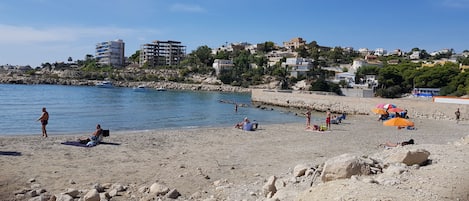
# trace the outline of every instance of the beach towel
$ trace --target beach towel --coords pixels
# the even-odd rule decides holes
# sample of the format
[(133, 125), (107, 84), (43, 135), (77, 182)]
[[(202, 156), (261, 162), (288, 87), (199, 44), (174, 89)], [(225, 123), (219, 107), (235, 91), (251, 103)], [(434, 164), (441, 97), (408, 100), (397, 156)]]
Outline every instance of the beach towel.
[(85, 144), (81, 143), (78, 141), (65, 141), (67, 142), (63, 142), (60, 144), (67, 145), (68, 145), (80, 147), (90, 147)]
[[(65, 141), (67, 142), (63, 142), (60, 144), (67, 145), (81, 147), (94, 147), (92, 146), (87, 146), (86, 142), (85, 144), (81, 143), (78, 141)], [(106, 142), (101, 142), (98, 144), (107, 145), (120, 145), (120, 143)]]

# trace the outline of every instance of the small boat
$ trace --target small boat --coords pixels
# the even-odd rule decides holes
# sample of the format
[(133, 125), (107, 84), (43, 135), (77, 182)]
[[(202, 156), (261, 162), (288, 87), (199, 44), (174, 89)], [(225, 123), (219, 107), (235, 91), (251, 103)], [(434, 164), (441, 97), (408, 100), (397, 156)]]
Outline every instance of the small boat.
[(103, 81), (96, 84), (96, 86), (100, 88), (112, 88), (113, 86), (111, 81)]
[(165, 91), (167, 90), (163, 87), (159, 87), (155, 90), (158, 91)]
[(133, 87), (134, 91), (146, 91), (148, 89), (146, 85), (139, 85), (135, 87)]

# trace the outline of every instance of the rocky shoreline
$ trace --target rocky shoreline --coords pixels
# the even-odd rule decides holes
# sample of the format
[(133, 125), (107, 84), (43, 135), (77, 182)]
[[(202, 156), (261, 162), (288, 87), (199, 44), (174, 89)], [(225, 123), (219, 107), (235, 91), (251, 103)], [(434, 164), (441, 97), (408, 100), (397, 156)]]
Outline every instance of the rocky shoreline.
[[(222, 84), (212, 84), (206, 83), (194, 84), (182, 83), (166, 81), (157, 82), (153, 81), (149, 82), (141, 82), (143, 81), (136, 82), (116, 81), (112, 84), (117, 87), (127, 87), (131, 88), (143, 84), (150, 88), (154, 88), (155, 89), (161, 87), (172, 90), (181, 90), (204, 91), (210, 91), (233, 92), (240, 92), (245, 93), (251, 91), (251, 89), (247, 88), (240, 87)], [(65, 85), (82, 86), (94, 86), (101, 81), (95, 80), (72, 79), (54, 78), (39, 78), (23, 76), (0, 76), (0, 83), (7, 84), (24, 84), (28, 85), (37, 84)]]

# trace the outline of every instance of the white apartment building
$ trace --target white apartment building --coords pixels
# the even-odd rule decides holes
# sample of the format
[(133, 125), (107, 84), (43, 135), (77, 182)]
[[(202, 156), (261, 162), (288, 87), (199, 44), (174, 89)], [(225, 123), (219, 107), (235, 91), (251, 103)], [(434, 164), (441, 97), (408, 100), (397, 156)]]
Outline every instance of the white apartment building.
[(215, 59), (213, 64), (212, 65), (216, 72), (217, 77), (220, 73), (221, 72), (225, 70), (231, 70), (234, 66), (234, 64), (232, 60)]
[(125, 63), (125, 58), (124, 54), (125, 44), (122, 39), (117, 39), (119, 40), (109, 41), (103, 42), (96, 44), (96, 48), (95, 57), (98, 63), (104, 65), (109, 65), (115, 67), (123, 67)]
[(140, 54), (140, 59), (139, 66), (142, 67), (146, 64), (151, 67), (158, 66), (163, 66), (178, 65), (185, 57), (186, 46), (182, 45), (181, 42), (168, 40), (169, 41), (160, 41), (156, 40), (151, 43), (141, 45)]
[(411, 55), (409, 56), (411, 60), (416, 60), (420, 59), (420, 51), (413, 51)]
[(302, 58), (288, 58), (287, 57), (286, 62), (282, 63), (282, 66), (286, 68), (290, 71), (290, 75), (293, 77), (297, 77), (308, 74), (306, 73), (311, 70), (313, 66), (313, 61), (312, 59)]
[(272, 66), (281, 61), (282, 58), (287, 57), (285, 58), (292, 57), (296, 57), (297, 55), (297, 53), (296, 52), (288, 51), (279, 51), (276, 50), (269, 52), (265, 54), (268, 60), (268, 65), (271, 66)]
[(378, 48), (374, 50), (374, 55), (379, 56), (383, 56), (387, 54), (387, 51), (385, 49), (381, 48)]

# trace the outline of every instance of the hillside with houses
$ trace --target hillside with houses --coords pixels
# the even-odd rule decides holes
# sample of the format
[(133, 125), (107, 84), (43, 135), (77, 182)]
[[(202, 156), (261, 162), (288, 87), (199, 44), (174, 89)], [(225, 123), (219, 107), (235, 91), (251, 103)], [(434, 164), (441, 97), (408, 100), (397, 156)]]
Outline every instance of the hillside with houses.
[(0, 65), (0, 83), (93, 85), (98, 81), (106, 79), (113, 80), (121, 86), (131, 86), (135, 83), (162, 83), (199, 84), (220, 86), (225, 85), (242, 88), (272, 88), (286, 90), (322, 91), (348, 96), (369, 97), (377, 96), (392, 98), (406, 96), (419, 91), (429, 90), (439, 92), (431, 95), (442, 95), (463, 96), (469, 93), (469, 78), (466, 71), (469, 67), (469, 49), (457, 54), (452, 48), (430, 52), (416, 47), (408, 51), (398, 49), (390, 51), (380, 48), (373, 50), (365, 48), (355, 49), (351, 47), (328, 47), (319, 45), (315, 40), (310, 42), (298, 37), (284, 42), (280, 45), (270, 41), (254, 44), (246, 42), (236, 43), (227, 43), (216, 48), (201, 46), (187, 54), (185, 45), (178, 41), (161, 41), (157, 40), (144, 44), (130, 56), (125, 57), (124, 40), (107, 41), (96, 44), (95, 54), (86, 54), (83, 60), (74, 60), (70, 57), (64, 62), (44, 63), (39, 67), (7, 65)]

